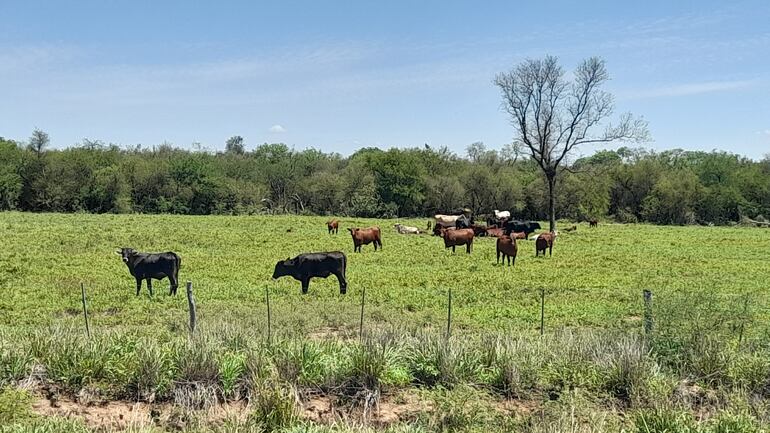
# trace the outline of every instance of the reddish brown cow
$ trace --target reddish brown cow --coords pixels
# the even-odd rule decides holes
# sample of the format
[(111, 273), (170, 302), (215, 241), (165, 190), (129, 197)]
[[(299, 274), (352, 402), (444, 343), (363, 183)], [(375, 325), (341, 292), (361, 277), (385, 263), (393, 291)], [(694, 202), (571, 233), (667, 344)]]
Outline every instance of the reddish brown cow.
[(527, 234), (524, 232), (512, 232), (511, 235), (512, 238), (517, 239), (526, 240), (527, 238)]
[(549, 252), (549, 256), (552, 255), (552, 251), (553, 243), (557, 235), (553, 232), (545, 232), (538, 235), (535, 242), (536, 246), (536, 258), (541, 251), (544, 257), (547, 248)]
[(499, 237), (504, 236), (504, 230), (501, 228), (493, 227), (495, 228), (487, 228), (486, 231), (487, 236), (495, 237)]
[(455, 229), (453, 230), (442, 230), (442, 236), (444, 240), (445, 248), (452, 247), (452, 251), (454, 254), (456, 246), (466, 245), (466, 251), (469, 255), (471, 253), (474, 236), (474, 229)]
[(354, 252), (361, 252), (361, 246), (366, 244), (373, 243), (376, 252), (378, 248), (382, 249), (381, 235), (380, 228), (375, 226), (363, 229), (359, 228), (348, 228), (353, 240), (354, 246)]
[(333, 219), (329, 221), (328, 220), (327, 225), (328, 233), (330, 234), (332, 233), (337, 234), (338, 232), (339, 222), (337, 219)]
[(512, 236), (500, 236), (497, 240), (496, 251), (497, 249), (497, 262), (499, 263), (502, 254), (502, 262), (504, 265), (507, 257), (508, 260), (508, 266), (515, 266), (515, 261), (517, 253), (517, 244), (516, 239)]

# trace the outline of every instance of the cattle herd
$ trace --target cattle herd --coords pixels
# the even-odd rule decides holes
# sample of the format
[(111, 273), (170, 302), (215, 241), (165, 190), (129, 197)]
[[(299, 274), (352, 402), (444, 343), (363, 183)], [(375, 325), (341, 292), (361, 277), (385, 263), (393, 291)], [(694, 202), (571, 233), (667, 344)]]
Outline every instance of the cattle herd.
[[(513, 266), (518, 252), (517, 240), (528, 240), (530, 235), (541, 228), (539, 222), (511, 220), (511, 212), (495, 210), (487, 219), (485, 224), (476, 224), (470, 212), (464, 212), (459, 215), (447, 215), (437, 214), (427, 225), (427, 231), (433, 230), (433, 234), (442, 238), (446, 249), (451, 247), (454, 254), (456, 246), (465, 246), (468, 255), (472, 252), (474, 239), (481, 236), (496, 237), (496, 262)], [(345, 294), (347, 289), (346, 271), (347, 259), (343, 251), (307, 253), (277, 262), (272, 276), (274, 280), (284, 276), (290, 276), (301, 282), (302, 293), (308, 293), (310, 279), (314, 277), (326, 278), (334, 274), (338, 280), (341, 294)], [(169, 295), (175, 295), (178, 287), (178, 275), (181, 264), (181, 257), (174, 252), (156, 253), (141, 253), (129, 248), (123, 248), (115, 252), (120, 255), (136, 282), (136, 296), (140, 294), (142, 280), (146, 281), (149, 294), (152, 295), (152, 279), (160, 280), (167, 277), (170, 281)], [(353, 240), (354, 252), (360, 252), (363, 245), (373, 244), (375, 251), (382, 248), (382, 237), (380, 228), (376, 226), (365, 228), (347, 228)], [(558, 232), (540, 232), (535, 238), (536, 257), (547, 251), (551, 255)], [(417, 228), (396, 223), (394, 227), (397, 233), (406, 235), (411, 234), (419, 235), (427, 232)], [(338, 234), (339, 220), (333, 219), (326, 223), (328, 234)], [(598, 227), (598, 221), (592, 218), (589, 222), (589, 227)], [(574, 225), (564, 230), (575, 231), (578, 226)]]

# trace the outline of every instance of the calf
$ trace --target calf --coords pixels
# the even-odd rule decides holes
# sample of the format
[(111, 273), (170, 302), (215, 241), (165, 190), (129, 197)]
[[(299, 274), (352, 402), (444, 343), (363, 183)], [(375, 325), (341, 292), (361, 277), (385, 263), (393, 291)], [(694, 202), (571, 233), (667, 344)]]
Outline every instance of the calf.
[(536, 258), (541, 251), (544, 257), (547, 248), (550, 256), (552, 255), (552, 251), (553, 243), (557, 235), (557, 232), (545, 232), (538, 235), (535, 242), (536, 248)]
[(444, 240), (445, 248), (452, 247), (452, 251), (454, 254), (456, 246), (466, 245), (466, 251), (469, 255), (472, 249), (472, 245), (474, 237), (474, 233), (473, 229), (456, 229), (452, 230), (442, 230), (442, 236)]
[(308, 293), (310, 278), (315, 277), (326, 278), (332, 274), (336, 276), (338, 280), (341, 294), (346, 294), (347, 284), (345, 276), (346, 270), (346, 257), (344, 253), (337, 251), (333, 252), (305, 253), (276, 263), (272, 278), (276, 280), (281, 277), (286, 276), (290, 276), (301, 282), (302, 294)]
[(348, 228), (353, 240), (354, 246), (354, 252), (361, 252), (361, 246), (366, 244), (373, 243), (376, 252), (378, 248), (382, 249), (381, 236), (380, 228), (376, 226), (364, 229), (358, 228)]
[(152, 279), (160, 280), (167, 277), (170, 281), (170, 286), (169, 295), (176, 295), (178, 286), (178, 274), (181, 263), (181, 259), (175, 252), (155, 253), (141, 253), (136, 251), (131, 248), (123, 248), (115, 253), (121, 256), (123, 261), (128, 268), (131, 275), (135, 277), (136, 281), (136, 296), (140, 294), (142, 280), (146, 280), (148, 291), (152, 297)]
[(502, 261), (504, 265), (507, 257), (508, 260), (508, 266), (515, 266), (515, 261), (517, 253), (517, 243), (515, 238), (511, 236), (500, 236), (497, 240), (496, 248), (497, 256), (497, 263), (499, 263), (502, 255)]
[(331, 233), (337, 234), (338, 232), (339, 222), (337, 219), (333, 219), (327, 222), (327, 229), (329, 234), (333, 234)]

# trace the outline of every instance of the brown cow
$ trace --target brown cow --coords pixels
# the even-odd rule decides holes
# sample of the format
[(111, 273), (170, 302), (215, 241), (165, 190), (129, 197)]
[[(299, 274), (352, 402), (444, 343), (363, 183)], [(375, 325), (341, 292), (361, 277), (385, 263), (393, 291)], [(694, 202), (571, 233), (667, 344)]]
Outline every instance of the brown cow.
[(517, 239), (526, 240), (527, 238), (527, 233), (523, 232), (513, 232), (512, 231), (511, 236), (513, 239)]
[(471, 253), (474, 236), (474, 229), (455, 229), (453, 230), (442, 230), (442, 236), (444, 240), (445, 248), (452, 247), (452, 251), (454, 254), (456, 246), (466, 245), (466, 251), (469, 255)]
[(541, 251), (544, 257), (547, 248), (549, 252), (549, 256), (552, 255), (552, 251), (553, 243), (557, 235), (557, 232), (545, 232), (538, 235), (535, 242), (536, 246), (536, 258)]
[(492, 228), (487, 228), (486, 231), (486, 235), (488, 236), (495, 237), (499, 237), (504, 236), (504, 230), (501, 228), (494, 227)]
[(326, 223), (327, 225), (328, 233), (331, 234), (333, 233), (336, 234), (338, 233), (339, 221), (336, 219), (332, 219)]
[(361, 246), (371, 243), (374, 243), (374, 248), (376, 252), (378, 247), (382, 249), (381, 235), (380, 228), (375, 226), (363, 229), (359, 228), (348, 228), (353, 240), (354, 246), (354, 252), (361, 252)]
[(497, 254), (497, 263), (499, 263), (502, 254), (502, 261), (504, 265), (507, 257), (508, 260), (508, 266), (515, 266), (515, 261), (517, 253), (517, 244), (516, 239), (512, 236), (500, 236), (497, 240), (496, 248)]

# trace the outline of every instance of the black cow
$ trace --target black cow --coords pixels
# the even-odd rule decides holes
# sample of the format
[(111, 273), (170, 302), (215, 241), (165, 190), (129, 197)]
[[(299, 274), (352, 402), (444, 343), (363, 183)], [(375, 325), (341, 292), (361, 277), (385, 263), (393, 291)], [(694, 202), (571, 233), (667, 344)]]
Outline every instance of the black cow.
[(504, 234), (509, 235), (513, 232), (521, 232), (525, 233), (525, 239), (528, 239), (528, 236), (536, 230), (542, 229), (538, 221), (508, 221), (504, 226)]
[(333, 274), (337, 277), (340, 287), (340, 294), (346, 294), (347, 284), (345, 276), (347, 259), (344, 253), (337, 251), (333, 252), (305, 253), (276, 263), (274, 272), (272, 277), (274, 280), (284, 276), (290, 276), (301, 282), (302, 292), (305, 295), (308, 291), (310, 279), (314, 277), (326, 278)]
[(164, 278), (168, 277), (170, 281), (170, 288), (169, 295), (176, 295), (178, 286), (178, 274), (181, 263), (181, 259), (175, 252), (155, 253), (141, 253), (136, 251), (131, 248), (122, 248), (115, 253), (121, 255), (123, 261), (127, 266), (131, 274), (136, 280), (136, 296), (140, 294), (142, 279), (146, 280), (149, 293), (152, 297), (152, 279), (160, 280)]
[(473, 217), (469, 217), (465, 215), (460, 215), (455, 222), (455, 228), (458, 229), (463, 229), (472, 228), (472, 227), (474, 223)]

